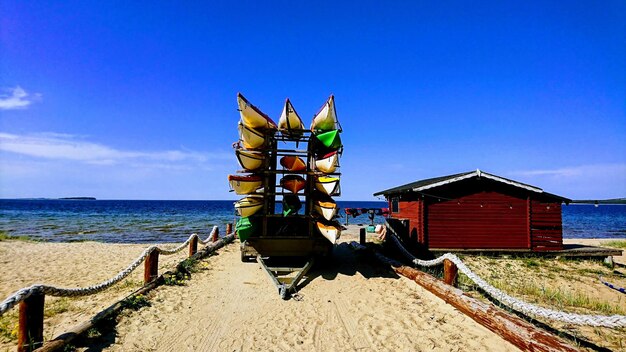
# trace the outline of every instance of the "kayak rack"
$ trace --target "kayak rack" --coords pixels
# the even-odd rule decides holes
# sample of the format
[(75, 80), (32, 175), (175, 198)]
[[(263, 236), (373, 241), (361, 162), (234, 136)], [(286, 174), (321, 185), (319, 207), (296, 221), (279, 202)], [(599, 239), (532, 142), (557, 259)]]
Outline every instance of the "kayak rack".
[(285, 258), (273, 258), (267, 257), (264, 259), (261, 255), (257, 256), (257, 261), (264, 270), (272, 282), (276, 287), (280, 296), (283, 300), (287, 300), (292, 294), (296, 292), (296, 288), (298, 283), (311, 268), (314, 263), (314, 259), (309, 257), (303, 265), (287, 265), (295, 263), (287, 261)]

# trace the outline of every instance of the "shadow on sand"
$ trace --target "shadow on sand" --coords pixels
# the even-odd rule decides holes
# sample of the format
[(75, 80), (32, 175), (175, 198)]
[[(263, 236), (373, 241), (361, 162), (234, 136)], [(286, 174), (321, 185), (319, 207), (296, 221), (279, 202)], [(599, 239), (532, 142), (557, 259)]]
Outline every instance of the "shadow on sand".
[(391, 269), (382, 265), (366, 254), (357, 252), (346, 242), (335, 245), (331, 256), (317, 260), (315, 265), (309, 272), (306, 277), (297, 287), (298, 291), (303, 288), (313, 281), (321, 277), (326, 280), (334, 280), (338, 275), (353, 276), (358, 273), (366, 278), (384, 278), (399, 279), (400, 277)]

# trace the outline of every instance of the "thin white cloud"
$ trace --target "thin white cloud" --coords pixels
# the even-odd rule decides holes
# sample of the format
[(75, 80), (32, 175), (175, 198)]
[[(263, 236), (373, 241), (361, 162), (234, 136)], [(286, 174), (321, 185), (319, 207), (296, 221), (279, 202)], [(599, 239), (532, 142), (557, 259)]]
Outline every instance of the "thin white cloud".
[(543, 176), (566, 177), (570, 177), (580, 175), (585, 167), (569, 167), (571, 168), (547, 169), (530, 170), (516, 171), (512, 172), (513, 175), (522, 176)]
[(19, 135), (0, 132), (0, 150), (2, 151), (44, 159), (63, 160), (79, 162), (95, 165), (109, 165), (124, 164), (130, 166), (151, 167), (160, 168), (166, 165), (170, 168), (178, 168), (184, 165), (204, 165), (211, 160), (232, 158), (232, 156), (225, 153), (202, 153), (188, 150), (142, 151), (122, 150), (97, 143), (87, 141), (76, 136), (56, 133), (44, 133), (29, 135)]
[(23, 109), (27, 107), (32, 103), (34, 99), (41, 97), (39, 94), (31, 94), (27, 92), (19, 86), (17, 86), (13, 88), (6, 88), (1, 90), (0, 97), (0, 110), (6, 110)]
[(564, 178), (564, 179), (582, 177), (586, 176), (607, 174), (612, 175), (622, 175), (626, 177), (626, 164), (596, 164), (592, 165), (582, 165), (570, 167), (551, 169), (524, 170), (511, 172), (510, 175), (530, 177), (539, 177), (543, 176), (547, 177)]
[(544, 169), (513, 171), (507, 174), (509, 177), (543, 188), (545, 191), (561, 195), (573, 199), (603, 199), (624, 197), (626, 194), (626, 163), (607, 163), (605, 164), (590, 164), (551, 169)]

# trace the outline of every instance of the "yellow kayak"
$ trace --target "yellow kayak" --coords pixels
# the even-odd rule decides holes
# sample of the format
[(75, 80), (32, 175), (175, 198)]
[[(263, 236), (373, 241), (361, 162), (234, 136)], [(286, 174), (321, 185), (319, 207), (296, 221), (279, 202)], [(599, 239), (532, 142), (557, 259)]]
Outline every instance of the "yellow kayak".
[(265, 135), (261, 132), (252, 128), (248, 127), (240, 122), (238, 125), (239, 137), (245, 149), (260, 149), (264, 147), (266, 142)]
[(255, 214), (257, 212), (263, 207), (263, 197), (245, 197), (235, 203), (235, 208), (238, 214), (243, 217), (248, 217)]
[(265, 159), (263, 154), (259, 152), (242, 150), (243, 149), (236, 149), (236, 155), (239, 162), (243, 169), (250, 171), (253, 171), (259, 168), (263, 165)]
[(277, 128), (276, 124), (270, 117), (263, 113), (260, 109), (253, 105), (240, 93), (238, 93), (237, 98), (239, 110), (240, 111), (241, 121), (244, 125), (250, 128), (257, 129), (275, 129)]
[(240, 195), (245, 194), (250, 194), (262, 187), (262, 178), (257, 175), (228, 175), (228, 179), (230, 186), (235, 192), (235, 193)]

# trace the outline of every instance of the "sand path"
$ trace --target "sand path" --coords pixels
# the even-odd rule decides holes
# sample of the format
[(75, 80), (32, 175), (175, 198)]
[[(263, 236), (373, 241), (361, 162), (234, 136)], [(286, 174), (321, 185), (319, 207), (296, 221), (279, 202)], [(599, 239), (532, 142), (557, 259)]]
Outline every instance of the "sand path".
[(249, 350), (342, 351), (476, 351), (512, 351), (516, 348), (412, 282), (382, 268), (377, 264), (368, 264), (343, 243), (336, 248), (332, 264), (310, 271), (309, 280), (299, 293), (302, 300), (282, 300), (258, 264), (240, 262), (238, 245), (230, 245), (201, 263), (206, 269), (194, 274), (186, 286), (162, 286), (151, 295), (152, 306), (126, 314), (120, 320), (116, 328), (116, 337), (109, 346), (101, 346), (111, 351), (143, 350), (152, 351), (241, 351)]

